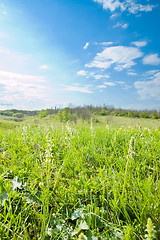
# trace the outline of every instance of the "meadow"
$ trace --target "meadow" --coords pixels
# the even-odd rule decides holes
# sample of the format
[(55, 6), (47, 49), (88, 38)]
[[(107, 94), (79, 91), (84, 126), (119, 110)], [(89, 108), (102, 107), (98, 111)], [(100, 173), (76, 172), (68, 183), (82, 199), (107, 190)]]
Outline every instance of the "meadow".
[(0, 239), (33, 239), (42, 240), (55, 239), (60, 240), (79, 239), (97, 240), (106, 239), (143, 240), (160, 239), (160, 182), (159, 178), (160, 170), (160, 120), (152, 119), (136, 119), (121, 117), (96, 117), (92, 120), (62, 123), (55, 121), (50, 115), (45, 118), (30, 117), (19, 123), (1, 118), (0, 130)]

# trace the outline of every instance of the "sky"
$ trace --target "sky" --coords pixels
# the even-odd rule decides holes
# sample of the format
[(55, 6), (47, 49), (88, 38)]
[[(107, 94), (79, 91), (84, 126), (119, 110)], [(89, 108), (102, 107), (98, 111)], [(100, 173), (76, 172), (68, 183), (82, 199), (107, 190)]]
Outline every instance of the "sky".
[(142, 109), (153, 109), (160, 110), (160, 5), (159, 0), (24, 0), (0, 0), (0, 109), (24, 109), (28, 110), (52, 108), (57, 107), (88, 105), (101, 105), (113, 106), (117, 108)]

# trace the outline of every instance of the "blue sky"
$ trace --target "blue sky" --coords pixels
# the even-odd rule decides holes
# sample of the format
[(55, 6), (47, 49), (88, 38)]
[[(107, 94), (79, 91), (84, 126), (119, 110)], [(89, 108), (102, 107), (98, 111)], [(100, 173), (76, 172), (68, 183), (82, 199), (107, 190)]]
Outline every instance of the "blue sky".
[(61, 0), (1, 0), (0, 7), (0, 109), (7, 109), (11, 108), (24, 109), (37, 109), (48, 108), (56, 106), (67, 106), (68, 104), (79, 105), (101, 105), (105, 104), (117, 107), (136, 109), (160, 109), (160, 32), (159, 28), (160, 18), (160, 7), (159, 0)]

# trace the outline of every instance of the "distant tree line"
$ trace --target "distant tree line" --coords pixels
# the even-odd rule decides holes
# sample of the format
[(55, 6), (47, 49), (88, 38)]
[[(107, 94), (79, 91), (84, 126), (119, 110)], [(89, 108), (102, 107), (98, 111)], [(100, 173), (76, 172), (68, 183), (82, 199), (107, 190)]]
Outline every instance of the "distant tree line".
[(86, 106), (81, 106), (69, 108), (59, 109), (47, 109), (46, 112), (47, 112), (46, 115), (54, 114), (56, 115), (56, 119), (61, 121), (74, 120), (74, 121), (78, 118), (80, 118), (84, 120), (91, 118), (92, 115), (96, 115), (107, 116), (107, 115), (114, 116), (121, 116), (137, 118), (145, 118), (160, 119), (160, 112), (155, 110), (132, 110), (117, 108), (112, 107), (114, 106), (104, 106), (106, 105), (100, 106), (96, 106), (88, 105)]
[(143, 110), (143, 111), (132, 110), (116, 109), (112, 110), (110, 109), (108, 110), (103, 110), (99, 111), (99, 115), (106, 116), (104, 115), (120, 116), (130, 117), (137, 118), (145, 118), (160, 119), (160, 113), (154, 110), (150, 111)]
[(47, 117), (49, 115), (54, 115), (56, 120), (62, 121), (66, 121), (71, 120), (76, 121), (77, 118), (80, 118), (84, 120), (89, 119), (90, 119), (92, 115), (98, 115), (105, 116), (109, 115), (114, 116), (121, 116), (137, 118), (145, 118), (160, 119), (160, 111), (154, 110), (131, 110), (119, 108), (114, 108), (113, 106), (109, 106), (105, 105), (101, 106), (85, 105), (87, 106), (73, 106), (69, 108), (69, 107), (63, 109), (57, 108), (52, 108), (44, 110), (45, 109), (39, 110), (30, 111), (26, 110), (17, 110), (15, 109), (0, 111), (0, 115), (9, 116), (19, 118), (21, 118), (26, 115), (27, 116), (38, 116), (41, 118)]
[(10, 110), (0, 110), (0, 115), (9, 116), (13, 116), (13, 115), (18, 113), (19, 114), (20, 113), (24, 115), (30, 116), (34, 116), (38, 115), (38, 112), (40, 111), (36, 110), (35, 111), (23, 110), (12, 109)]

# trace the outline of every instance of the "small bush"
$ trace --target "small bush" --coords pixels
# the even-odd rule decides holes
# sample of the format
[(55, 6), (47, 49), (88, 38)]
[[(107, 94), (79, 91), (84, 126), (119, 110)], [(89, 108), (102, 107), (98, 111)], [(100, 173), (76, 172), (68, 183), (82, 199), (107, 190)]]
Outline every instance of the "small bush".
[(46, 117), (48, 115), (47, 110), (41, 110), (39, 113), (39, 117), (42, 118)]
[(102, 110), (102, 112), (101, 110), (99, 114), (102, 116), (104, 116), (109, 115), (109, 111), (105, 110)]
[(68, 108), (64, 108), (63, 110), (59, 110), (56, 116), (55, 115), (55, 119), (62, 122), (62, 121), (66, 121), (64, 122), (71, 120), (72, 114), (71, 116), (70, 109)]
[(19, 118), (19, 119), (24, 117), (24, 114), (22, 113), (15, 113), (11, 115), (13, 116), (11, 117), (18, 118)]

